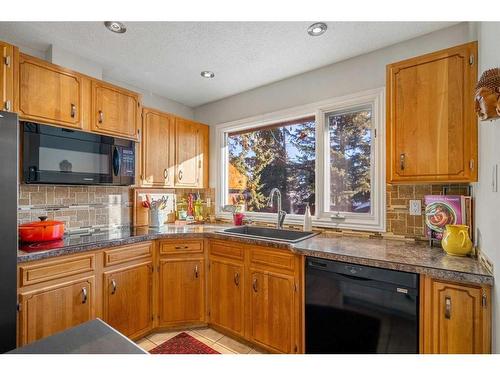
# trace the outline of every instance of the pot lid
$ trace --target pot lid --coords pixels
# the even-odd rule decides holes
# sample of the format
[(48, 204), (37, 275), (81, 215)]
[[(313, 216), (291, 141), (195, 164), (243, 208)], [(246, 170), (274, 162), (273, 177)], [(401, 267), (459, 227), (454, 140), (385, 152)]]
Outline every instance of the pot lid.
[(48, 216), (39, 216), (40, 221), (36, 222), (32, 222), (19, 225), (20, 228), (42, 227), (52, 226), (57, 225), (64, 225), (64, 222), (60, 221), (51, 220), (47, 220)]

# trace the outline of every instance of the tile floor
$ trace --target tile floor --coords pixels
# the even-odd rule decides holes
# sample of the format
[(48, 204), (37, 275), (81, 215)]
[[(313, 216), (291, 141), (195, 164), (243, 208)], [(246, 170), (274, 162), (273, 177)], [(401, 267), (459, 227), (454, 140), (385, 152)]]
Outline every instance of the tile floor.
[(163, 332), (155, 333), (135, 342), (145, 350), (149, 351), (159, 345), (180, 333), (185, 332), (189, 334), (193, 337), (222, 354), (262, 354), (267, 353), (260, 349), (252, 347), (224, 335), (210, 328), (207, 327), (203, 328), (198, 328), (182, 330)]

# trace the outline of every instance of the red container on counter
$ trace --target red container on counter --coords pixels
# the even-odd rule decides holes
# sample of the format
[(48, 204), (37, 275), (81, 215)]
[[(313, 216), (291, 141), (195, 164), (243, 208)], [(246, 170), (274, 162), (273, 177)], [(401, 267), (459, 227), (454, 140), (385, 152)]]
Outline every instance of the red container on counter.
[(234, 213), (233, 216), (233, 222), (235, 226), (239, 226), (243, 225), (243, 220), (245, 216), (244, 213)]
[(37, 242), (52, 241), (62, 239), (64, 235), (64, 223), (60, 221), (48, 221), (46, 216), (39, 216), (40, 221), (19, 225), (19, 237), (21, 242)]

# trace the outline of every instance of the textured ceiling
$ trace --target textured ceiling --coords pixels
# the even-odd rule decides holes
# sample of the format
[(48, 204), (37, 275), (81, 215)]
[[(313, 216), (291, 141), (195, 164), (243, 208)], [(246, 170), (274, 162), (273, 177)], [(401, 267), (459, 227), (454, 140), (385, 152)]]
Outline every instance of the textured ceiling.
[[(0, 40), (6, 40), (42, 52), (53, 44), (93, 61), (102, 66), (105, 77), (134, 85), (193, 107), (292, 76), (443, 28), (454, 24), (447, 22), (327, 22), (328, 31), (320, 37), (310, 37), (305, 31), (311, 22), (125, 22), (128, 29), (125, 34), (113, 34), (99, 22), (0, 22)], [(204, 79), (199, 75), (202, 70), (215, 71), (215, 79)]]

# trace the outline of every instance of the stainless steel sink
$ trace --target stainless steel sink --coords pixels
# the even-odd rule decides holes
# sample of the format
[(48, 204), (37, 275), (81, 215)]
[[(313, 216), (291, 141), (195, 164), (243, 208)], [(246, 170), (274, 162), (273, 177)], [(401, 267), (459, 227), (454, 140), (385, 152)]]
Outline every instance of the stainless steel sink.
[(260, 227), (250, 226), (240, 226), (238, 227), (228, 228), (223, 230), (215, 231), (218, 233), (241, 237), (270, 240), (291, 243), (295, 243), (314, 236), (319, 233), (311, 232), (296, 231), (280, 229)]

